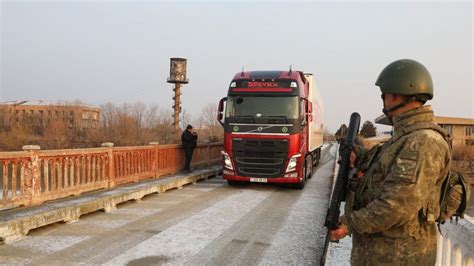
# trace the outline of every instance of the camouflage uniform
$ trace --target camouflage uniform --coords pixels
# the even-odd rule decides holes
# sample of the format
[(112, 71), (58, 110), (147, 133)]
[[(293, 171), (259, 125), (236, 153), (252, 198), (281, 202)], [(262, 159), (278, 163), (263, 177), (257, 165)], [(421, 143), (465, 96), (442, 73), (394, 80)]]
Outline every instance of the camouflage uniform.
[(357, 187), (354, 203), (354, 210), (341, 217), (341, 223), (346, 226), (353, 237), (353, 246), (351, 261), (352, 265), (434, 265), (436, 257), (436, 243), (437, 239), (435, 219), (439, 213), (439, 197), (441, 185), (449, 169), (451, 161), (451, 156), (448, 144), (444, 138), (446, 133), (434, 123), (434, 116), (430, 106), (424, 106), (409, 111), (393, 118), (394, 130), (392, 138), (384, 144), (367, 151), (357, 166), (365, 172)]

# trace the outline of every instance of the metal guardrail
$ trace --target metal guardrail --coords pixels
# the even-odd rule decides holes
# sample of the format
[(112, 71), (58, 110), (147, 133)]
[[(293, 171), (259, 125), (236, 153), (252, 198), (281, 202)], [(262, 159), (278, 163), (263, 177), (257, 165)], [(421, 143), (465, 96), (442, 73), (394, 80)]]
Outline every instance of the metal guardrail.
[[(82, 193), (107, 188), (111, 188), (123, 184), (175, 173), (181, 170), (184, 165), (184, 154), (180, 145), (147, 145), (149, 146), (92, 148), (87, 149), (51, 150), (33, 150), (18, 152), (0, 152), (0, 184), (1, 192), (0, 209), (37, 205), (50, 200), (79, 195)], [(195, 149), (192, 164), (194, 166), (211, 165), (221, 161), (222, 143), (199, 144)]]

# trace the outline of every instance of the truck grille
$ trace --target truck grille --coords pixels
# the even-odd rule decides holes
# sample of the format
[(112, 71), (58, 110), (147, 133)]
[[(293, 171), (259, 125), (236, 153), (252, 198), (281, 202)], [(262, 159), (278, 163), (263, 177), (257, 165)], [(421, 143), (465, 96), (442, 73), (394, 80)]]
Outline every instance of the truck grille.
[(234, 157), (238, 175), (242, 176), (270, 178), (275, 177), (282, 177), (288, 152), (288, 141), (280, 139), (233, 139), (233, 156)]

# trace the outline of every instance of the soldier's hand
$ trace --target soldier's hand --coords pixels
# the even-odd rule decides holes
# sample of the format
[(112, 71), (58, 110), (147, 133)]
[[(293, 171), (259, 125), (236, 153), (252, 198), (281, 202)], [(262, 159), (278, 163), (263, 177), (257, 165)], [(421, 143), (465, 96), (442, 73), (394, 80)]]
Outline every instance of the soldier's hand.
[[(355, 167), (356, 155), (356, 154), (353, 150), (350, 155), (350, 167), (353, 168)], [(339, 156), (337, 162), (338, 163), (342, 162), (341, 161), (341, 158), (343, 157)]]
[(348, 235), (348, 231), (344, 225), (342, 225), (337, 228), (338, 229), (332, 230), (330, 232), (330, 240), (333, 241), (339, 240), (343, 238), (347, 235)]
[(355, 167), (356, 157), (356, 153), (353, 151), (351, 151), (350, 158), (350, 164), (351, 168), (354, 168)]

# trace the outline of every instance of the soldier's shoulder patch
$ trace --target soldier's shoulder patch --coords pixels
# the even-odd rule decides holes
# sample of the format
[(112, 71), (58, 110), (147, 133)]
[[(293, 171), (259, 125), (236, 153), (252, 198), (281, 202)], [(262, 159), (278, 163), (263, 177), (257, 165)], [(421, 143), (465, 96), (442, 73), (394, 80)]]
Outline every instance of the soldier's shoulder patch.
[(393, 167), (393, 174), (401, 181), (409, 183), (416, 183), (418, 178), (416, 172), (416, 168), (418, 163), (419, 153), (417, 150), (405, 149), (400, 152), (395, 161)]
[(417, 161), (419, 155), (419, 151), (418, 150), (406, 149), (402, 149), (399, 154), (399, 158), (403, 160), (408, 160)]
[(420, 155), (420, 148), (425, 145), (426, 137), (424, 137), (420, 134), (408, 134), (405, 138), (401, 139), (401, 149), (395, 154), (395, 161), (394, 159), (391, 169), (394, 177), (397, 181), (409, 183), (415, 183), (418, 181), (418, 177), (416, 171)]

